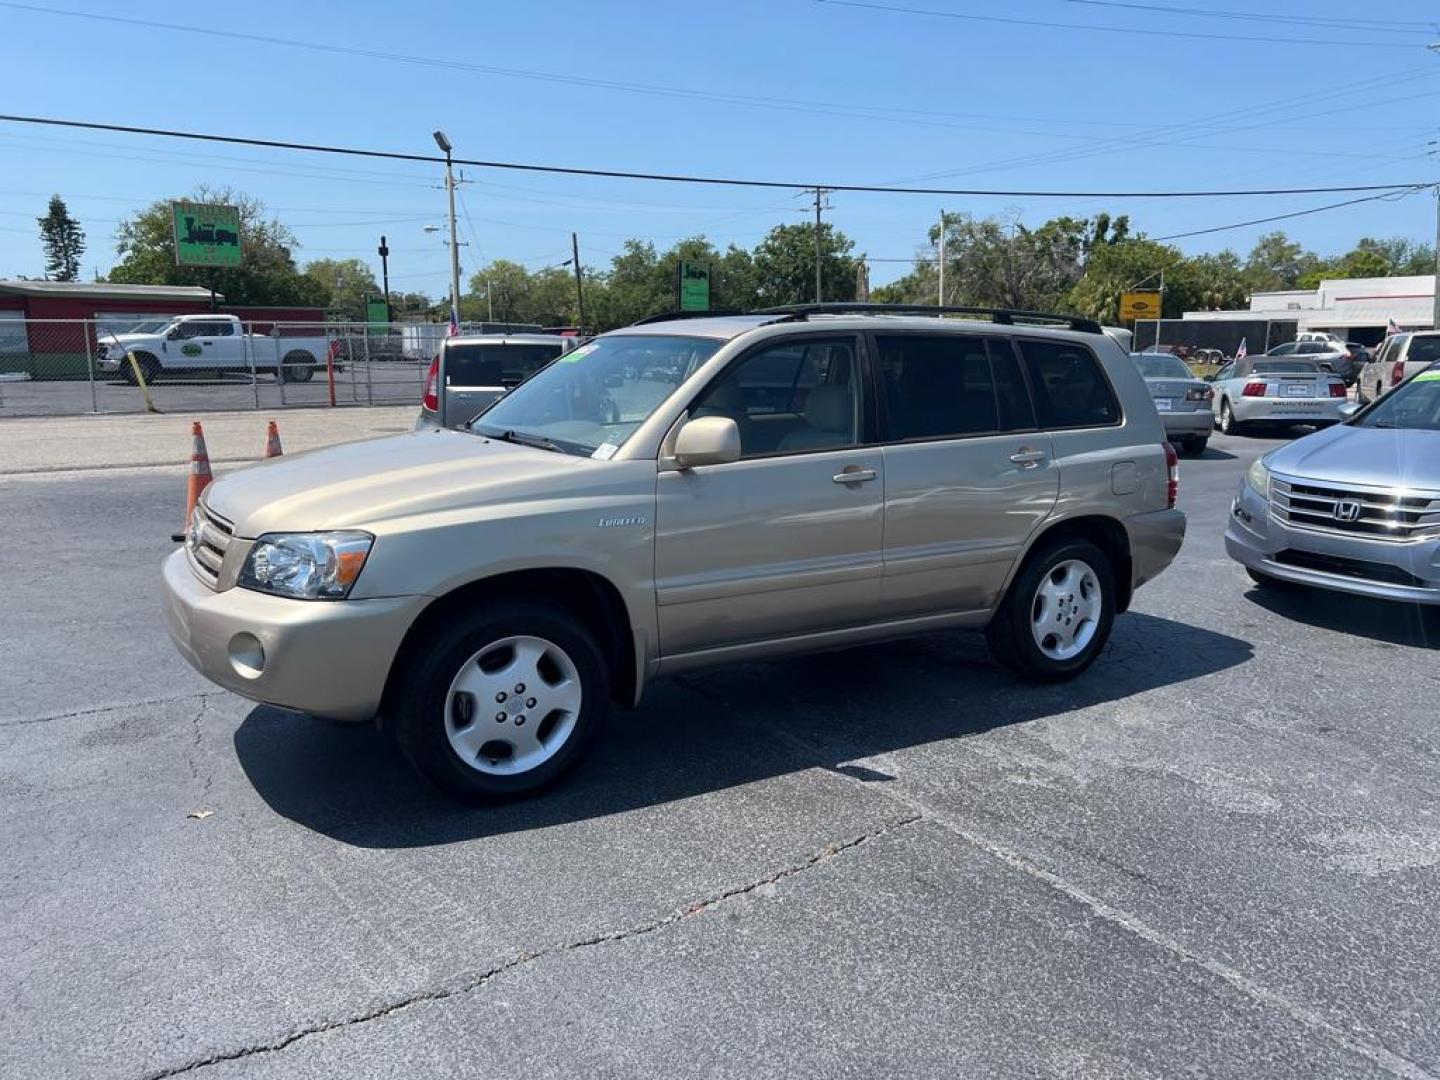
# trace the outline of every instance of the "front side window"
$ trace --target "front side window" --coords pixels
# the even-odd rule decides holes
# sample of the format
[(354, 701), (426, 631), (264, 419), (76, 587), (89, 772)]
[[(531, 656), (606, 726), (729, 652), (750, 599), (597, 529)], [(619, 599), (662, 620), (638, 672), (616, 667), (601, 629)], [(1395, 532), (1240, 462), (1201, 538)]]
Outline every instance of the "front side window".
[(1030, 379), (1040, 426), (1048, 428), (1063, 428), (1111, 425), (1120, 420), (1119, 405), (1095, 355), (1082, 345), (1061, 341), (1022, 340), (1018, 342)]
[(514, 436), (544, 443), (548, 448), (585, 456), (610, 457), (675, 390), (675, 380), (688, 376), (724, 343), (720, 340), (697, 337), (614, 334), (600, 337), (565, 354), (507, 394), (469, 424), (469, 431), (492, 437)]
[(728, 369), (699, 395), (690, 409), (691, 417), (724, 416), (734, 420), (740, 432), (743, 458), (852, 447), (859, 442), (861, 401), (855, 339), (847, 336), (838, 338), (805, 337), (783, 340), (759, 349)]
[(953, 334), (917, 335), (880, 335), (876, 337), (880, 379), (886, 410), (884, 437), (887, 442), (989, 434), (1033, 426), (1028, 399), (1016, 361), (1005, 344), (992, 350), (984, 337)]

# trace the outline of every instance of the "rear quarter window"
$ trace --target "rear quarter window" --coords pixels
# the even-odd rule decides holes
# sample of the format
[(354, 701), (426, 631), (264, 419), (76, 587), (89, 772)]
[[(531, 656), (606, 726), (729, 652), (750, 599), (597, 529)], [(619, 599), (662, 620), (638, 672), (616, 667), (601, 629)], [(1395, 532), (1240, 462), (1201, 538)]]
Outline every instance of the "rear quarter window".
[(1119, 422), (1120, 412), (1117, 400), (1096, 356), (1085, 346), (1069, 342), (1030, 340), (1017, 341), (1031, 383), (1039, 426), (1043, 428), (1066, 428), (1113, 425)]

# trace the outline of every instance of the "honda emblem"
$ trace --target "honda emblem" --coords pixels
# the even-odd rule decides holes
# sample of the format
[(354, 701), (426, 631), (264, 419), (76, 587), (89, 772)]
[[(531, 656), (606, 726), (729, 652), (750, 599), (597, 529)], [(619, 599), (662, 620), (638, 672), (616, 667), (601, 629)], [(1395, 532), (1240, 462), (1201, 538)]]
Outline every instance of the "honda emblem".
[(1336, 502), (1332, 510), (1333, 517), (1340, 522), (1352, 523), (1358, 520), (1361, 510), (1361, 504), (1358, 500), (1350, 499), (1341, 499)]

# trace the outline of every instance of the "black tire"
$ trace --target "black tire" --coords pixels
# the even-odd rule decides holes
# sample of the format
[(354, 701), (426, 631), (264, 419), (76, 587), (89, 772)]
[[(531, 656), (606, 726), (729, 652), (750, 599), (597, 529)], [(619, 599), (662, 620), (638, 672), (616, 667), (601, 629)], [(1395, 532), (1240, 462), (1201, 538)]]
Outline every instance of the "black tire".
[[(1076, 677), (1092, 664), (1109, 639), (1116, 607), (1114, 572), (1110, 559), (1102, 550), (1088, 540), (1060, 538), (1040, 545), (1032, 551), (1010, 587), (986, 630), (987, 639), (992, 656), (1001, 666), (1025, 681), (1047, 683), (1064, 681)], [(1046, 655), (1035, 640), (1031, 624), (1039, 587), (1044, 579), (1062, 563), (1075, 559), (1088, 565), (1098, 583), (1101, 606), (1093, 636), (1076, 656), (1062, 660)]]
[(312, 355), (301, 351), (297, 351), (288, 354), (283, 358), (281, 368), (281, 378), (288, 382), (308, 382), (313, 378), (315, 370), (315, 363)]
[(1234, 419), (1233, 411), (1228, 400), (1222, 401), (1219, 420), (1219, 428), (1222, 433), (1228, 435), (1236, 435), (1241, 434), (1244, 425)]
[[(601, 648), (583, 624), (558, 608), (522, 601), (499, 601), (481, 610), (464, 614), (426, 635), (424, 650), (410, 650), (397, 661), (405, 665), (390, 703), (390, 717), (401, 751), (420, 774), (447, 794), (465, 801), (495, 803), (533, 794), (552, 784), (578, 763), (602, 727), (609, 706), (609, 671)], [(486, 646), (512, 636), (532, 636), (553, 644), (566, 655), (578, 674), (582, 699), (568, 737), (553, 755), (527, 771), (502, 776), (463, 760), (451, 742), (447, 729), (448, 710), (454, 708), (450, 693), (453, 681)], [(469, 708), (477, 713), (464, 727), (494, 724), (495, 703), (471, 701)], [(495, 733), (504, 735), (510, 728), (498, 727)]]
[[(153, 354), (145, 353), (137, 353), (134, 358), (140, 369), (141, 374), (147, 386), (154, 384), (163, 370), (159, 360)], [(131, 384), (135, 383), (134, 374), (127, 358), (123, 363), (123, 369), (126, 374), (126, 381)]]

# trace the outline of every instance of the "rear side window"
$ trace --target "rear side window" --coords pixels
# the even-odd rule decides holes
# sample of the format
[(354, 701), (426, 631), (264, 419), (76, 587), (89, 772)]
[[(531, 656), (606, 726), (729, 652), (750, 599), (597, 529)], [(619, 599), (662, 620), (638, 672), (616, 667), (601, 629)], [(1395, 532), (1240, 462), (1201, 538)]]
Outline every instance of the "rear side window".
[(920, 335), (880, 335), (876, 336), (881, 384), (886, 404), (885, 440), (896, 441), (986, 434), (1034, 427), (1029, 401), (1016, 359), (1004, 343), (993, 349), (983, 337), (952, 334)]
[(1077, 344), (1055, 341), (1021, 340), (1018, 344), (1029, 375), (1040, 427), (1061, 428), (1110, 425), (1118, 422), (1121, 416), (1118, 403), (1096, 357), (1089, 349)]
[(459, 343), (446, 346), (444, 353), (445, 385), (460, 387), (514, 387), (561, 354), (560, 344), (536, 343), (497, 343), (493, 344)]
[(1412, 339), (1406, 358), (1407, 362), (1423, 362), (1428, 363), (1440, 361), (1440, 337), (1430, 337), (1420, 338)]

